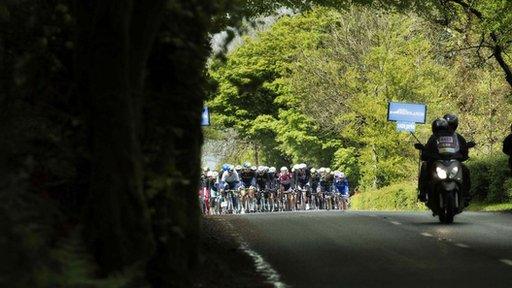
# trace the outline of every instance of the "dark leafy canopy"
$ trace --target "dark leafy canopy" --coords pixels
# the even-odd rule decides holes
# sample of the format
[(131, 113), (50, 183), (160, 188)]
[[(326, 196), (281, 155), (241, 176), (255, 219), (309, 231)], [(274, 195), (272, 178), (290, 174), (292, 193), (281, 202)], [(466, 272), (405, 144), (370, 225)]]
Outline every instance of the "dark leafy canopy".
[[(73, 287), (95, 282), (89, 278), (104, 276), (131, 268), (129, 278), (141, 277), (135, 287), (144, 286), (145, 280), (158, 287), (188, 286), (188, 273), (196, 261), (199, 222), (195, 193), (199, 176), (199, 159), (202, 137), (199, 121), (204, 95), (204, 66), (210, 53), (208, 33), (215, 30), (213, 19), (225, 7), (208, 1), (56, 1), (4, 1), (0, 3), (0, 98), (1, 105), (0, 192), (0, 230), (4, 231), (0, 254), (6, 255), (1, 264), (0, 287), (12, 287), (15, 282), (21, 287)], [(76, 262), (58, 258), (60, 246), (69, 242), (75, 243), (69, 250), (72, 259), (90, 259), (81, 247), (84, 242), (96, 261), (77, 262), (86, 267), (75, 267)], [(82, 237), (74, 236), (78, 230), (84, 231)]]

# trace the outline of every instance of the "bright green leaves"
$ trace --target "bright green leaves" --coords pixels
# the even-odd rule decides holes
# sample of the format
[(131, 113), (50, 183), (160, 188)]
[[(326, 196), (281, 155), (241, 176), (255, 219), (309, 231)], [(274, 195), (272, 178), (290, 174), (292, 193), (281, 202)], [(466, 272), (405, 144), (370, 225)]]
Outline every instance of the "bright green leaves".
[(284, 16), (269, 30), (261, 33), (255, 38), (246, 37), (242, 46), (231, 53), (223, 65), (216, 63), (210, 67), (210, 75), (217, 83), (217, 90), (214, 98), (209, 104), (215, 116), (214, 120), (226, 127), (234, 127), (242, 138), (258, 144), (267, 153), (279, 152), (289, 159), (298, 162), (305, 153), (311, 153), (308, 160), (316, 161), (318, 157), (312, 156), (323, 150), (323, 143), (314, 135), (316, 129), (311, 120), (297, 110), (292, 109), (302, 100), (292, 93), (291, 84), (285, 80), (292, 70), (295, 63), (304, 51), (310, 51), (315, 49), (320, 45), (321, 39), (326, 37), (330, 26), (337, 20), (337, 13), (324, 9), (319, 9), (300, 16)]

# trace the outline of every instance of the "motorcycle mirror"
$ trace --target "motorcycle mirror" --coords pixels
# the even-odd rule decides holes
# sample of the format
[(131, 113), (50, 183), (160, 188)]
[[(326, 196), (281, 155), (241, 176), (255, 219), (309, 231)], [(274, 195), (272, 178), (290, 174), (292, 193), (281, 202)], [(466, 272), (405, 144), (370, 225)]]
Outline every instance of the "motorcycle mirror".
[(425, 148), (423, 144), (419, 143), (415, 143), (414, 145), (415, 149), (420, 150), (424, 150), (424, 148)]
[(476, 146), (476, 143), (472, 141), (471, 141), (467, 143), (468, 148), (472, 148)]

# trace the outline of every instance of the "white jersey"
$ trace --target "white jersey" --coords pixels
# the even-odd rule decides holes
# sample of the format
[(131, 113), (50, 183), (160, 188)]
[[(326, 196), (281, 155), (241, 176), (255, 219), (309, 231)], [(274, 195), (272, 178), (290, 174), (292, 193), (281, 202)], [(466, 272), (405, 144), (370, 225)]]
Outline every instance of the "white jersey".
[(238, 174), (236, 171), (234, 171), (231, 173), (227, 172), (229, 171), (224, 171), (221, 178), (221, 182), (226, 183), (240, 182)]

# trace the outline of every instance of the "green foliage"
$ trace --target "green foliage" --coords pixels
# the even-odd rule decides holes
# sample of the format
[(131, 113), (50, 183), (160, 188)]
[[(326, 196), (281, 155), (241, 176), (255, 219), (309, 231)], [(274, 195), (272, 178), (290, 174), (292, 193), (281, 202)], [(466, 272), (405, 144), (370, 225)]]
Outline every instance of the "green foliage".
[(484, 201), (490, 203), (500, 203), (512, 200), (510, 197), (510, 182), (509, 177), (510, 173), (507, 165), (508, 158), (504, 155), (495, 156), (491, 156), (481, 157), (468, 161), (467, 164), (470, 170), (471, 176), (471, 195), (477, 200)]
[(351, 197), (351, 208), (355, 210), (387, 210), (391, 211), (408, 210), (426, 210), (425, 206), (421, 203), (417, 201), (416, 183), (408, 182), (404, 182), (395, 184), (376, 190), (359, 193)]
[(341, 148), (335, 151), (332, 164), (334, 170), (343, 171), (347, 176), (348, 174), (348, 179), (350, 183), (360, 183), (361, 172), (360, 171), (360, 164), (357, 155), (355, 147), (350, 147), (346, 148)]
[[(337, 14), (331, 11), (323, 9), (319, 9), (297, 17), (284, 16), (268, 31), (263, 32), (256, 38), (245, 37), (243, 45), (229, 55), (226, 63), (212, 63), (210, 67), (210, 74), (213, 80), (218, 83), (215, 98), (209, 103), (212, 110), (216, 115), (214, 119), (217, 124), (227, 127), (234, 127), (243, 139), (256, 144), (261, 148), (264, 155), (284, 154), (288, 162), (297, 161), (303, 157), (312, 162), (330, 162), (326, 160), (319, 159), (318, 154), (328, 155), (332, 149), (320, 140), (315, 126), (309, 118), (291, 108), (300, 100), (290, 93), (290, 87), (283, 80), (289, 73), (294, 61), (298, 58), (302, 51), (314, 49), (320, 44), (321, 39), (327, 35), (330, 25), (336, 21)], [(270, 156), (270, 160), (278, 158)]]

